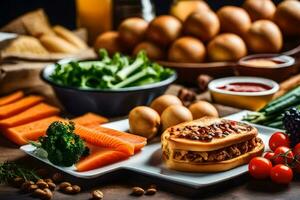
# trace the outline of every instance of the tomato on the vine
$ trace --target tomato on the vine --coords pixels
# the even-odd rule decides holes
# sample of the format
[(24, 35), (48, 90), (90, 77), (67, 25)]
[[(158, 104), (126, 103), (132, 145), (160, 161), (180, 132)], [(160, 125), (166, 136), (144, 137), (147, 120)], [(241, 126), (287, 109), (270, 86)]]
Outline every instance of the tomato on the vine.
[(293, 178), (293, 172), (290, 167), (286, 166), (282, 164), (279, 164), (275, 166), (271, 169), (270, 175), (273, 182), (280, 184), (287, 184), (291, 182)]
[(273, 152), (267, 152), (264, 154), (264, 158), (265, 158), (271, 161), (272, 163), (275, 153)]
[(274, 154), (274, 160), (273, 158), (274, 163), (279, 164), (287, 164), (292, 162), (294, 157), (294, 155), (290, 148), (282, 146), (277, 148), (276, 149), (274, 152), (275, 156)]
[(290, 147), (290, 141), (288, 135), (282, 132), (275, 132), (271, 137), (269, 141), (269, 146), (272, 151), (273, 151), (277, 150), (275, 149), (281, 146)]
[(256, 157), (252, 159), (251, 160), (248, 167), (249, 172), (254, 178), (259, 179), (263, 179), (269, 177), (271, 168), (272, 168), (272, 164), (268, 159), (261, 157)]

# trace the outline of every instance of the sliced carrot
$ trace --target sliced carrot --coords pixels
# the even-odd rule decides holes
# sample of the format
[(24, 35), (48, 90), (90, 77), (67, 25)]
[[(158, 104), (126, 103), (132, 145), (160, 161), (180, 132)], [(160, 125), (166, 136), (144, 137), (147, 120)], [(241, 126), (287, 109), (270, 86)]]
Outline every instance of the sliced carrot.
[(23, 91), (17, 91), (15, 92), (10, 94), (6, 96), (0, 98), (0, 106), (1, 106), (11, 103), (20, 99), (23, 97), (24, 97), (24, 95)]
[(77, 124), (87, 127), (94, 127), (99, 125), (100, 124), (105, 123), (109, 121), (108, 119), (102, 116), (98, 115), (94, 113), (87, 113), (83, 115), (75, 118), (71, 120)]
[(111, 136), (116, 137), (120, 139), (130, 143), (134, 145), (135, 152), (136, 152), (142, 149), (147, 143), (147, 138), (143, 137), (128, 133), (115, 130), (99, 126), (92, 128), (98, 132), (100, 132)]
[[(112, 149), (123, 152), (129, 155), (133, 155), (134, 153), (134, 145), (117, 137), (111, 136), (100, 131), (94, 130), (77, 124), (75, 127), (75, 133), (77, 134), (87, 142), (100, 147), (112, 148)], [(110, 129), (110, 130), (115, 131), (115, 130)]]
[(26, 124), (6, 129), (3, 132), (5, 136), (13, 142), (19, 145), (23, 145), (29, 143), (27, 142), (31, 140), (33, 141), (37, 140), (40, 136), (46, 135), (46, 131), (50, 124), (55, 121), (63, 121), (65, 120), (57, 116), (53, 116), (51, 117), (50, 117), (33, 122)]
[(10, 117), (27, 109), (39, 103), (43, 100), (43, 97), (39, 96), (32, 96), (34, 95), (26, 97), (14, 102), (0, 107), (0, 119), (2, 119)]
[(34, 106), (20, 113), (9, 118), (3, 119), (5, 120), (0, 120), (0, 127), (3, 128), (7, 128), (16, 126), (35, 121), (48, 117), (58, 114), (60, 110), (59, 109), (59, 108), (54, 107), (45, 103), (41, 103), (39, 104)]
[(106, 148), (96, 147), (92, 145), (87, 144), (90, 150), (90, 155), (80, 160), (76, 165), (76, 170), (80, 172), (92, 170), (103, 166), (117, 162), (128, 158), (130, 156), (127, 154), (122, 152), (109, 149)]

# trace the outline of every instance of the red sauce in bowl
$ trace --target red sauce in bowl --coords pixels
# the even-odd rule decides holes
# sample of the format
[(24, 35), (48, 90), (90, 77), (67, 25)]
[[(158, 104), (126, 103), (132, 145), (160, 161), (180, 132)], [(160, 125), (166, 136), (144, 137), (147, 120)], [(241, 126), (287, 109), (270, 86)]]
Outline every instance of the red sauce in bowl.
[(227, 90), (225, 91), (240, 92), (259, 92), (266, 91), (272, 89), (270, 86), (264, 84), (258, 83), (240, 82), (236, 83), (230, 83), (223, 86), (217, 87), (218, 89)]

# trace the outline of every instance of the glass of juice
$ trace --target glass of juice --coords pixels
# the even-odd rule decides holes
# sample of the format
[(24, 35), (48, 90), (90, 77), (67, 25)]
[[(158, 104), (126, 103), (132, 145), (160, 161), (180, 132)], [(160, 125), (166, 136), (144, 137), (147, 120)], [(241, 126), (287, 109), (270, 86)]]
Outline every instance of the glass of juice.
[(99, 34), (112, 29), (112, 0), (76, 0), (77, 18), (77, 23), (78, 27), (82, 27), (87, 29), (88, 33), (89, 43), (93, 44), (96, 38)]

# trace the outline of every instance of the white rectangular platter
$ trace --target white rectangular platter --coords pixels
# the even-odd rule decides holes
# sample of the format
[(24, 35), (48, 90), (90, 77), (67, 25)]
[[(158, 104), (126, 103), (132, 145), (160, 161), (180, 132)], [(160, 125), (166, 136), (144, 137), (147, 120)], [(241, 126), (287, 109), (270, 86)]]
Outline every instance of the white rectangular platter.
[[(155, 143), (153, 144), (149, 144), (143, 148), (143, 150), (137, 154), (126, 160), (97, 169), (85, 172), (77, 172), (74, 167), (67, 168), (54, 165), (46, 159), (42, 159), (36, 156), (33, 152), (35, 148), (31, 145), (23, 145), (20, 149), (31, 156), (36, 158), (56, 168), (74, 176), (82, 178), (94, 178), (117, 170), (124, 169), (136, 172), (142, 174), (188, 186), (194, 188), (199, 188), (221, 182), (240, 175), (247, 172), (247, 165), (244, 165), (225, 172), (213, 173), (185, 173), (166, 169), (161, 162), (161, 156), (160, 143)], [(263, 141), (266, 145), (272, 133), (280, 130), (258, 125), (253, 125), (259, 130), (259, 136)], [(123, 131), (127, 131), (129, 127), (127, 119), (105, 124), (103, 126)], [(250, 111), (241, 111), (241, 112), (225, 117), (225, 118), (239, 121)], [(268, 144), (265, 149), (268, 150)]]

